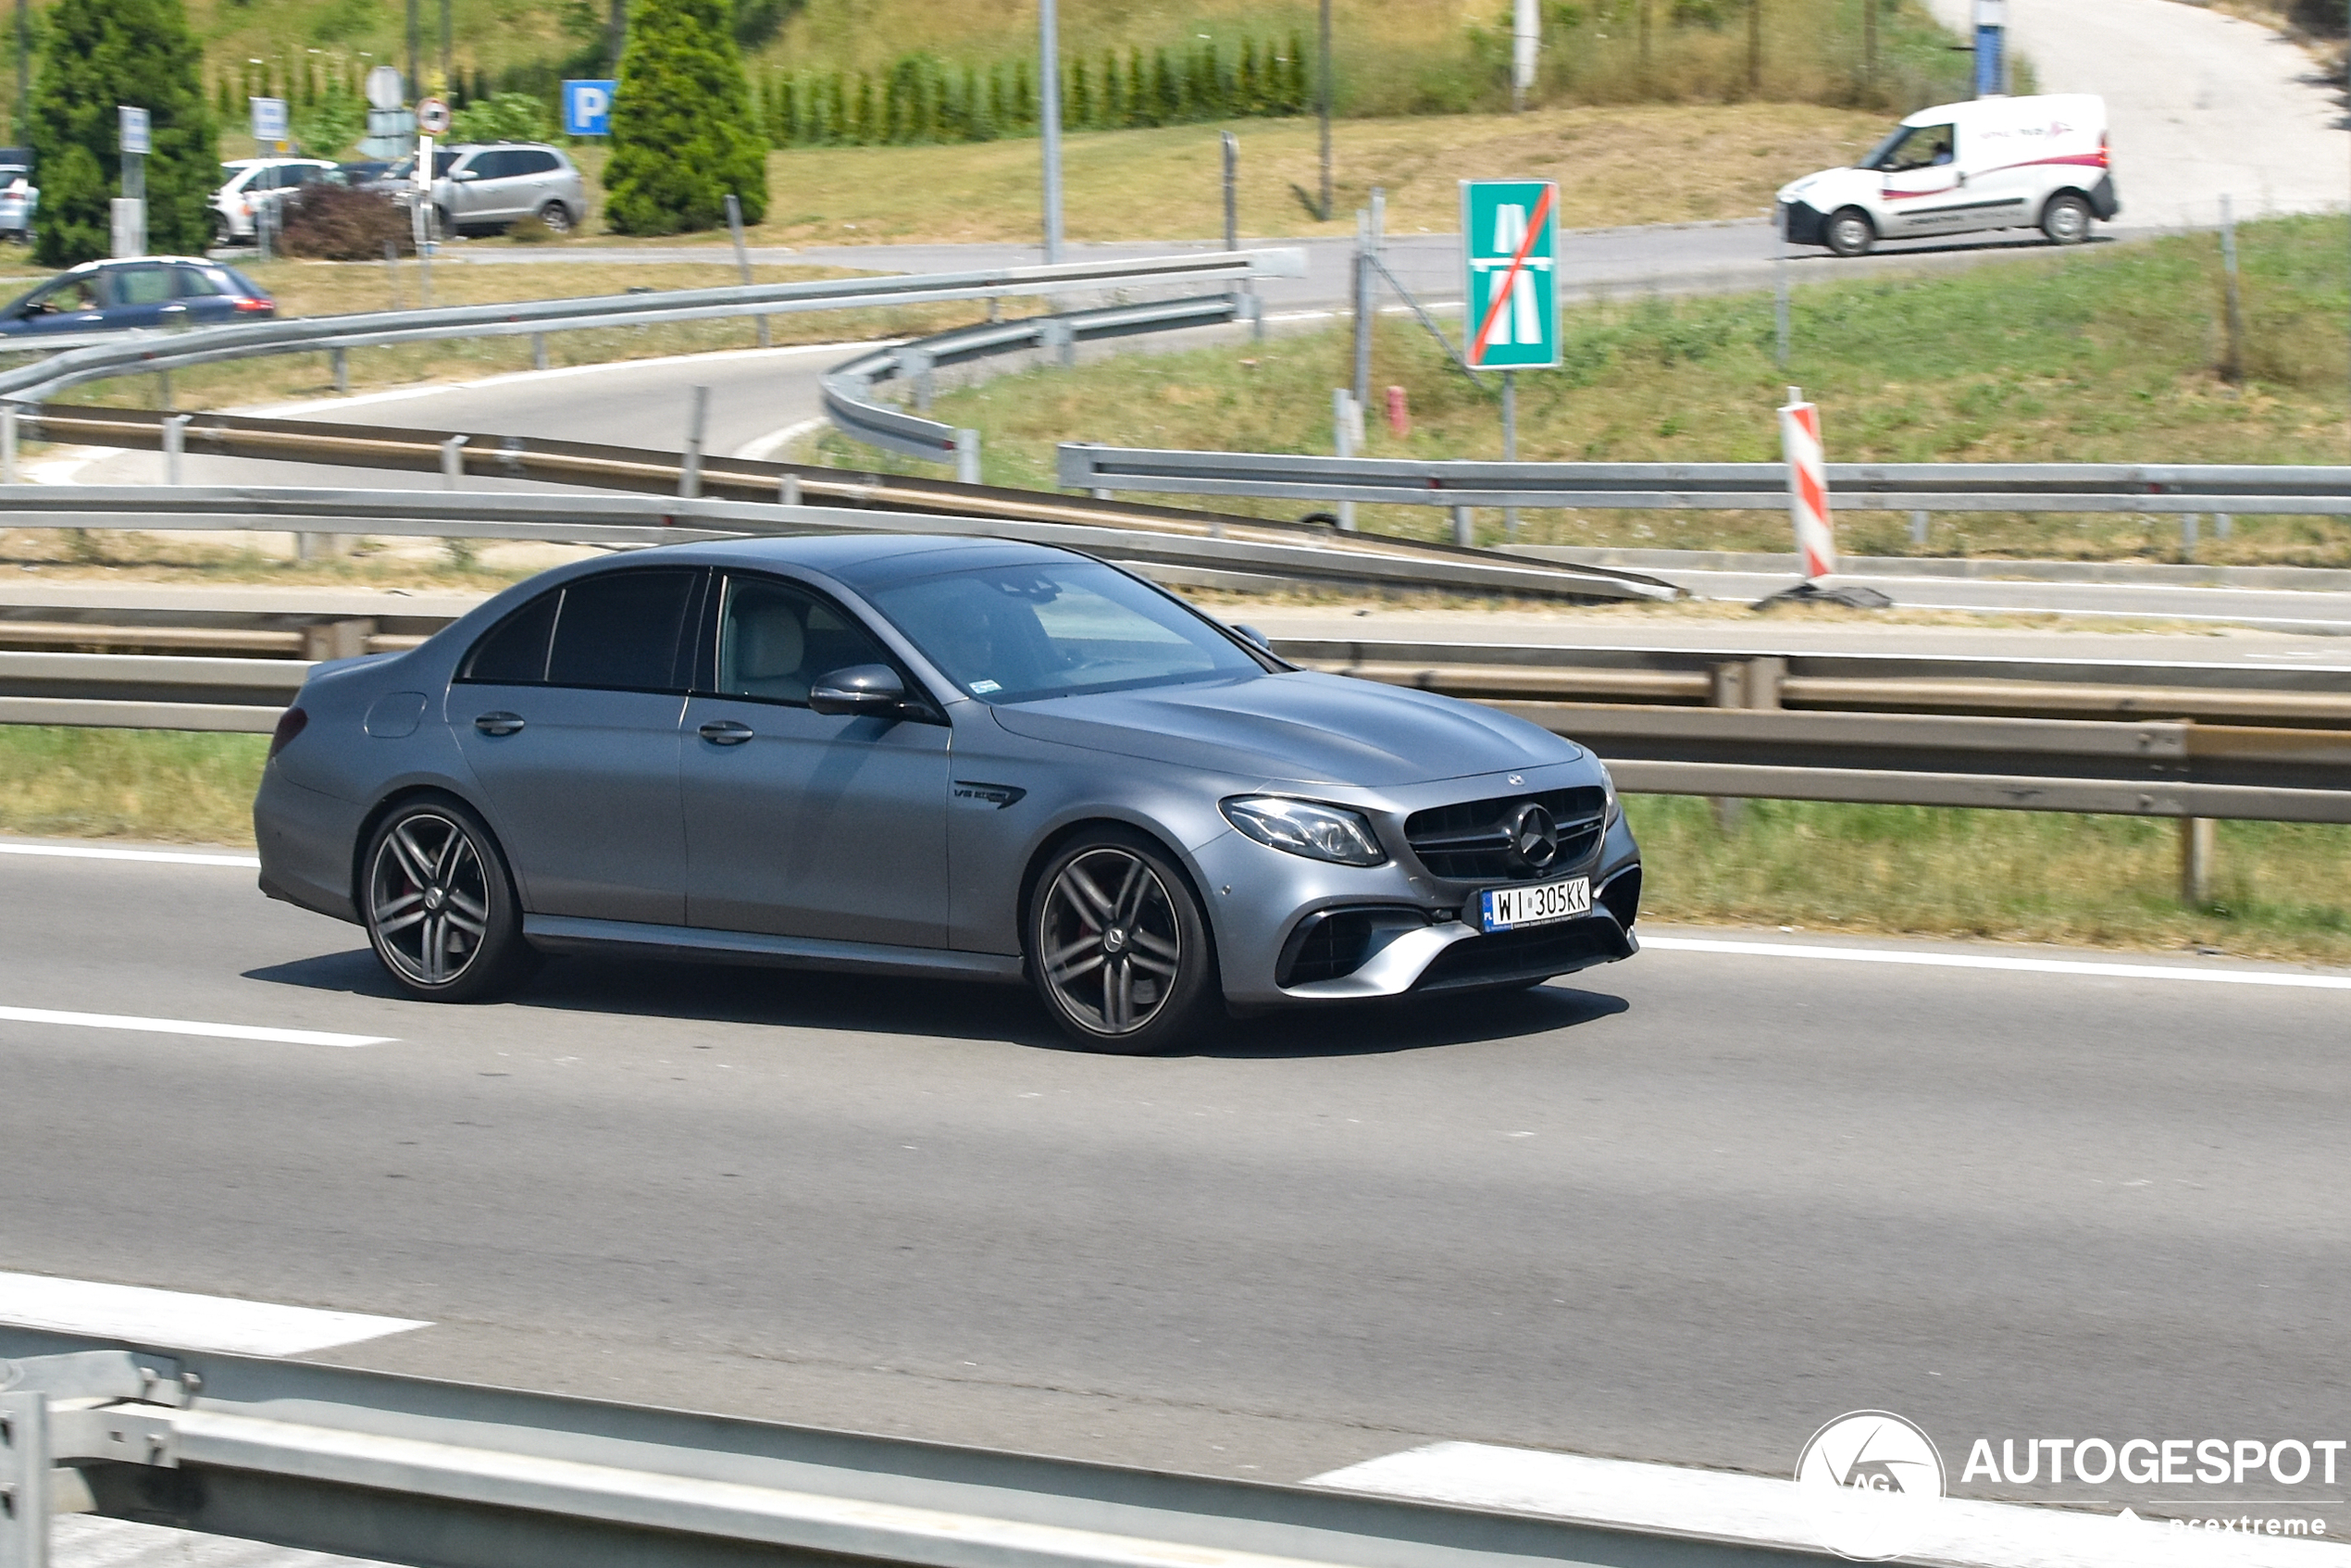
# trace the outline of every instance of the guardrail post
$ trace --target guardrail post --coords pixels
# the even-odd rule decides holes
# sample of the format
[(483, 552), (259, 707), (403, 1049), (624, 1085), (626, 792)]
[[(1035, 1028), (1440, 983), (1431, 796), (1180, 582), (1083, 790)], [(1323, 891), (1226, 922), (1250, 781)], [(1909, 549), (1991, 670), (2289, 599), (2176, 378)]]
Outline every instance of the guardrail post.
[(377, 631), (376, 621), (367, 618), (343, 618), (331, 621), (306, 625), (301, 628), (303, 659), (312, 662), (361, 656), (367, 653), (369, 641)]
[(13, 404), (0, 405), (0, 483), (12, 484), (19, 482), (19, 436), (17, 406)]
[[(1709, 706), (1720, 709), (1738, 709), (1748, 706), (1748, 690), (1750, 666), (1744, 662), (1721, 662), (1710, 668)], [(1712, 813), (1718, 830), (1726, 834), (1735, 832), (1742, 824), (1747, 802), (1741, 797), (1710, 797)]]
[(1076, 340), (1069, 322), (1058, 317), (1047, 317), (1040, 324), (1040, 346), (1056, 356), (1058, 363), (1064, 367), (1073, 367), (1076, 363)]
[(917, 346), (910, 345), (899, 349), (896, 355), (899, 375), (909, 382), (914, 405), (917, 412), (929, 412), (934, 398), (933, 358), (928, 352)]
[[(741, 283), (747, 287), (753, 282), (753, 268), (747, 254), (740, 205), (738, 196), (730, 192), (725, 196), (724, 205)], [(765, 315), (756, 318), (758, 346), (764, 348), (771, 346), (769, 321)]]
[(2199, 514), (2188, 513), (2182, 516), (2181, 526), (2181, 559), (2184, 562), (2193, 561), (2196, 555), (2198, 541)]
[(1455, 505), (1450, 508), (1452, 542), (1457, 545), (1469, 546), (1474, 544), (1473, 514), (1471, 508), (1462, 505)]
[(460, 490), (465, 475), (464, 449), (469, 438), (465, 435), (454, 435), (440, 442), (441, 467), (444, 490)]
[(1912, 548), (1924, 549), (1929, 544), (1931, 522), (1930, 514), (1924, 510), (1913, 510), (1909, 516), (1909, 537)]
[(683, 498), (699, 497), (702, 492), (702, 467), (710, 389), (706, 384), (690, 388), (687, 437), (679, 474), (678, 495)]
[(803, 504), (801, 477), (797, 474), (789, 472), (780, 476), (778, 482), (777, 500), (779, 504), (790, 506), (798, 506)]
[(349, 395), (349, 372), (347, 349), (338, 348), (330, 351), (330, 359), (335, 392), (339, 395)]
[(193, 417), (184, 414), (169, 416), (163, 422), (161, 442), (165, 485), (177, 487), (183, 483), (183, 464), (186, 430)]
[(531, 334), (533, 370), (543, 371), (550, 367), (546, 333)]
[(954, 458), (957, 482), (971, 485), (980, 484), (980, 434), (976, 429), (960, 429), (955, 433)]
[(173, 392), (170, 373), (168, 368), (158, 371), (158, 406), (168, 411), (173, 407)]
[(51, 1463), (46, 1395), (40, 1392), (0, 1393), (0, 1568), (48, 1568), (52, 1507)]
[(2213, 515), (2214, 526), (2214, 536), (2221, 541), (2233, 538), (2233, 516), (2228, 513), (2217, 513)]
[[(1354, 456), (1354, 434), (1360, 409), (1348, 388), (1334, 388), (1333, 396), (1334, 446), (1336, 454), (1342, 459)], [(1343, 531), (1354, 531), (1356, 528), (1355, 503), (1342, 500), (1337, 505), (1337, 527)]]
[(2191, 908), (2201, 908), (2211, 902), (2211, 874), (2217, 848), (2216, 823), (2213, 818), (2187, 817), (2180, 819), (2180, 896), (2182, 903)]

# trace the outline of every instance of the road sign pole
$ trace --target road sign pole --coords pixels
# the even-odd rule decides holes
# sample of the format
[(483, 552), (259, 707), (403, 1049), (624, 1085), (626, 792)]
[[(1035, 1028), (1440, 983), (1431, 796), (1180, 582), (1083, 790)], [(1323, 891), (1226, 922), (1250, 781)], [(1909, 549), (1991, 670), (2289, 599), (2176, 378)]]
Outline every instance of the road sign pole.
[(1059, 263), (1064, 239), (1060, 90), (1059, 80), (1056, 0), (1039, 0), (1039, 112), (1042, 163), (1043, 230), (1043, 259), (1047, 266)]
[[(1503, 460), (1513, 464), (1518, 459), (1516, 376), (1515, 370), (1506, 369), (1501, 372), (1501, 394), (1500, 399)], [(1518, 530), (1519, 521), (1518, 508), (1506, 506), (1503, 510), (1505, 534), (1514, 538)]]

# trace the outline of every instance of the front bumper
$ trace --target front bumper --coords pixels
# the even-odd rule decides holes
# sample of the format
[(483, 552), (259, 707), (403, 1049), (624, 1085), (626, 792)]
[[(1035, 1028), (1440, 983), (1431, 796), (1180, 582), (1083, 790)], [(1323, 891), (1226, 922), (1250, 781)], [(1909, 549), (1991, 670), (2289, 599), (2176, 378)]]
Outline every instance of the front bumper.
[(1827, 243), (1825, 229), (1826, 215), (1799, 200), (1780, 204), (1780, 218), (1787, 243), (1824, 247)]
[(1226, 833), (1192, 852), (1215, 930), (1224, 988), (1228, 1002), (1243, 1007), (1371, 999), (1523, 984), (1633, 956), (1641, 883), (1639, 851), (1621, 814), (1581, 863), (1559, 866), (1556, 875), (1591, 877), (1595, 904), (1588, 917), (1487, 935), (1473, 923), (1477, 890), (1495, 883), (1441, 880), (1407, 863), (1359, 869), (1318, 863), (1268, 849), (1237, 833)]

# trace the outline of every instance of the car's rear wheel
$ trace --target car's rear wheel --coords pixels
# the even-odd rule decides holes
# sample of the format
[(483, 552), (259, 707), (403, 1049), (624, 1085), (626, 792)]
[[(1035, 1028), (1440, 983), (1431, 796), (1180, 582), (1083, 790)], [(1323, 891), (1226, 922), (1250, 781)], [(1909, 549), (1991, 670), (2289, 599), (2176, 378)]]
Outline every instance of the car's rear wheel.
[(2079, 195), (2070, 193), (2061, 193), (2050, 200), (2045, 207), (2041, 226), (2044, 232), (2052, 243), (2062, 245), (2080, 243), (2087, 238), (2091, 230), (2092, 212), (2086, 201)]
[(1847, 207), (1831, 214), (1824, 226), (1824, 237), (1829, 249), (1840, 256), (1858, 256), (1867, 254), (1873, 246), (1877, 236), (1872, 223), (1866, 213), (1856, 207)]
[(1220, 1000), (1215, 956), (1205, 918), (1188, 880), (1161, 848), (1138, 833), (1107, 827), (1086, 833), (1061, 847), (1042, 869), (1031, 904), (1026, 946), (1031, 980), (1064, 1031), (1089, 1050), (1138, 1055), (1175, 1048), (1208, 1024)]
[(218, 248), (224, 248), (233, 243), (235, 238), (231, 225), (227, 217), (216, 211), (212, 216), (211, 224), (214, 245)]
[(568, 208), (560, 201), (551, 201), (540, 209), (538, 216), (541, 223), (551, 231), (559, 235), (567, 235), (573, 230), (573, 221)]
[(413, 998), (447, 1002), (469, 1002), (494, 996), (527, 977), (537, 959), (523, 939), (518, 905), (504, 858), (486, 822), (454, 799), (430, 795), (404, 803), (386, 815), (372, 836), (363, 863), (362, 913), (376, 955), (395, 984)]

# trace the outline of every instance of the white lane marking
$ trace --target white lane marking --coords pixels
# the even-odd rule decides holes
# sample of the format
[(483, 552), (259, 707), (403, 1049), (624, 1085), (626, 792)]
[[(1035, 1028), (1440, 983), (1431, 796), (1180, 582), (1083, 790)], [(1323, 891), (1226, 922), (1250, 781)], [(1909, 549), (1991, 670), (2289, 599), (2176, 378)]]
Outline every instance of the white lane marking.
[(430, 1322), (309, 1308), (179, 1291), (15, 1273), (0, 1273), (0, 1323), (24, 1327), (143, 1342), (155, 1346), (267, 1356), (297, 1355), (431, 1325)]
[(2032, 973), (2119, 978), (2351, 990), (2351, 976), (2307, 974), (2153, 964), (2120, 964), (1997, 955), (1964, 954), (1774, 942), (1643, 935), (1640, 940), (1644, 950)]
[(177, 864), (258, 868), (260, 863), (255, 855), (137, 850), (93, 846), (10, 843), (0, 842), (0, 853), (165, 864)]
[[(1310, 1486), (1817, 1551), (1822, 1548), (1814, 1514), (1793, 1480), (1447, 1441), (1379, 1458), (1312, 1477)], [(2235, 1534), (2219, 1537), (2105, 1513), (1948, 1498), (1934, 1506), (1934, 1523), (1903, 1560), (1985, 1568), (2144, 1568), (2151, 1561), (2312, 1568), (2351, 1563), (2351, 1556), (2329, 1543)], [(2258, 1516), (2300, 1512), (2270, 1505)]]
[(0, 1021), (91, 1027), (279, 1043), (352, 1048), (395, 1042), (393, 1038), (126, 1015), (0, 1006)]
[(765, 461), (802, 436), (829, 424), (829, 418), (824, 415), (799, 421), (761, 436), (738, 447), (731, 454), (734, 458), (752, 461)]

